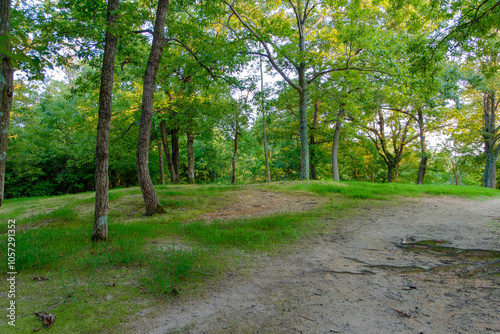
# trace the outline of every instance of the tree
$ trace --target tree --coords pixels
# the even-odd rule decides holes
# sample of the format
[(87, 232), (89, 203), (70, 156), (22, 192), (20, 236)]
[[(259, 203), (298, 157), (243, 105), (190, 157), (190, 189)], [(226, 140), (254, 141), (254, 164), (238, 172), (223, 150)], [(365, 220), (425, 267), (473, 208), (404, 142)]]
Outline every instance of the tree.
[(450, 51), (456, 54), (460, 54), (474, 46), (473, 41), (478, 38), (490, 38), (495, 36), (500, 26), (498, 18), (500, 14), (500, 3), (496, 0), (451, 0), (440, 5), (436, 10), (431, 10), (429, 16), (433, 21), (438, 23), (434, 32), (430, 35), (429, 42), (431, 53), (423, 53), (423, 60), (426, 62), (434, 58), (437, 53), (445, 50)]
[(392, 110), (388, 104), (382, 105), (381, 96), (377, 96), (376, 106), (371, 124), (364, 126), (371, 140), (377, 149), (378, 153), (384, 160), (387, 166), (387, 182), (396, 182), (398, 174), (398, 169), (407, 145), (417, 137), (411, 134), (411, 125), (413, 118), (404, 114), (397, 109)]
[(237, 179), (236, 176), (237, 161), (238, 151), (238, 147), (241, 130), (241, 128), (245, 121), (245, 111), (250, 93), (250, 89), (249, 89), (245, 98), (239, 97), (235, 102), (235, 107), (230, 116), (231, 120), (229, 122), (233, 133), (234, 143), (234, 148), (232, 160), (232, 183), (235, 184)]
[(169, 3), (169, 0), (159, 0), (157, 9), (151, 50), (144, 77), (142, 106), (141, 109), (141, 116), (137, 149), (137, 170), (139, 182), (143, 196), (147, 215), (151, 215), (165, 211), (160, 204), (149, 173), (148, 164), (148, 157), (153, 109), (155, 86), (156, 78), (165, 42), (164, 32)]
[(269, 161), (267, 143), (266, 121), (266, 115), (264, 103), (264, 88), (263, 69), (262, 58), (260, 58), (260, 66), (261, 88), (261, 110), (263, 121), (263, 140), (264, 150), (266, 169), (266, 178), (267, 182), (271, 182), (271, 177), (269, 165)]
[(8, 53), (11, 49), (10, 42), (8, 36), (10, 31), (11, 15), (11, 0), (0, 0), (0, 37), (2, 41), (4, 52), (0, 53), (1, 62), (0, 95), (1, 93), (0, 110), (0, 183), (0, 205), (1, 207), (4, 196), (5, 184), (5, 174), (7, 154), (7, 146), (10, 121), (10, 115), (14, 90), (13, 83), (13, 76), (14, 70), (11, 59)]
[(498, 159), (500, 148), (499, 142), (500, 140), (500, 125), (498, 125), (498, 116), (497, 112), (499, 103), (496, 91), (493, 90), (483, 93), (483, 119), (482, 134), (484, 141), (484, 147), (486, 158), (486, 164), (482, 180), (482, 186), (485, 187), (496, 188), (496, 163)]
[(108, 236), (107, 218), (108, 214), (109, 198), (109, 141), (112, 110), (112, 102), (114, 67), (118, 39), (111, 30), (113, 29), (118, 16), (117, 11), (119, 7), (120, 0), (108, 0), (107, 17), (107, 29), (105, 39), (105, 43), (103, 61), (101, 73), (101, 82), (99, 100), (99, 117), (97, 131), (97, 141), (95, 159), (95, 207), (94, 224), (92, 236), (92, 241), (107, 240)]
[[(261, 46), (265, 53), (257, 53), (268, 59), (271, 65), (291, 87), (297, 91), (299, 98), (298, 116), (299, 120), (299, 132), (301, 147), (300, 179), (309, 179), (310, 172), (309, 161), (309, 142), (307, 120), (308, 86), (318, 78), (327, 73), (334, 71), (347, 70), (349, 66), (347, 61), (346, 67), (320, 71), (315, 71), (314, 57), (315, 49), (321, 42), (321, 35), (314, 33), (319, 25), (324, 21), (328, 11), (336, 12), (326, 4), (322, 6), (315, 2), (301, 0), (284, 2), (278, 4), (266, 3), (266, 12), (260, 12), (252, 9), (253, 22), (238, 11), (232, 2), (224, 1), (238, 20)], [(291, 72), (297, 77), (296, 81), (286, 72)], [(262, 27), (254, 22), (269, 23)]]

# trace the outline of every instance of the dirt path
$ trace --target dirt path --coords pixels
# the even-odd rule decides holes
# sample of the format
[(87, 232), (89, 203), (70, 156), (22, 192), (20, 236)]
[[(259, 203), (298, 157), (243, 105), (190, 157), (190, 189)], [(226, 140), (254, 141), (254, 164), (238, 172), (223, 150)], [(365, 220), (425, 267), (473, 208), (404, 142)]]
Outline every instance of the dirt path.
[(198, 220), (210, 221), (215, 220), (227, 220), (245, 217), (250, 218), (257, 217), (286, 212), (294, 212), (311, 210), (320, 204), (327, 202), (326, 198), (312, 195), (305, 193), (289, 193), (259, 190), (248, 187), (243, 191), (239, 191), (228, 195), (219, 201), (226, 202), (221, 205), (222, 208), (215, 212), (209, 212), (201, 215), (196, 218)]
[(456, 274), (464, 269), (459, 269), (406, 272), (396, 267), (418, 267), (426, 269), (453, 264), (465, 260), (422, 251), (410, 251), (399, 247), (403, 237), (412, 237), (417, 240), (441, 239), (449, 242), (448, 246), (467, 249), (500, 249), (500, 230), (491, 223), (500, 221), (500, 199), (481, 201), (443, 197), (410, 199), (395, 205), (361, 209), (359, 215), (344, 222), (332, 234), (319, 237), (285, 258), (270, 258), (266, 265), (257, 269), (247, 277), (231, 278), (225, 284), (199, 300), (174, 304), (148, 323), (140, 332), (157, 333), (179, 332), (184, 333), (500, 333), (500, 275), (479, 275), (461, 278)]

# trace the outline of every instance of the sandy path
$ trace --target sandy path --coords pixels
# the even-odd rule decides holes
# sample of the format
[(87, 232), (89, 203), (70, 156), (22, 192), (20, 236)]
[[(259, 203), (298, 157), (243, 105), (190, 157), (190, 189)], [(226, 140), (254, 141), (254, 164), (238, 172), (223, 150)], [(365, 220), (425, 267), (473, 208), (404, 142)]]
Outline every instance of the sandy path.
[(443, 197), (410, 199), (395, 205), (361, 209), (359, 215), (344, 222), (331, 234), (316, 238), (285, 258), (269, 258), (266, 265), (257, 269), (247, 277), (234, 277), (199, 300), (173, 304), (141, 328), (139, 332), (158, 333), (180, 332), (185, 333), (500, 333), (500, 275), (480, 275), (466, 278), (457, 276), (456, 271), (404, 272), (373, 267), (368, 265), (415, 266), (426, 268), (452, 263), (449, 259), (424, 252), (413, 252), (396, 247), (403, 237), (414, 236), (417, 240), (442, 239), (449, 241), (453, 247), (500, 250), (500, 230), (491, 223), (500, 221), (500, 199), (481, 201)]

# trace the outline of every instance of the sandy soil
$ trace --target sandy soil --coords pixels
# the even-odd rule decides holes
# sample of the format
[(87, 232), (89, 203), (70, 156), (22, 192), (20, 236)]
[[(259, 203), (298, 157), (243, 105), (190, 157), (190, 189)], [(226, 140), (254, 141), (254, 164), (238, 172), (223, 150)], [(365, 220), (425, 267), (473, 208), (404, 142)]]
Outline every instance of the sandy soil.
[[(411, 237), (415, 240), (441, 239), (450, 242), (446, 246), (468, 249), (485, 249), (500, 250), (500, 231), (494, 224), (500, 222), (500, 199), (481, 201), (444, 197), (408, 199), (378, 207), (365, 207), (354, 217), (346, 219), (331, 234), (315, 237), (285, 257), (268, 257), (248, 275), (228, 278), (223, 284), (197, 300), (173, 303), (164, 309), (146, 312), (147, 324), (134, 324), (132, 331), (144, 333), (394, 333), (500, 333), (500, 276), (481, 273), (468, 277), (456, 275), (465, 269), (452, 266), (467, 259), (436, 254), (426, 251), (410, 251), (400, 247), (402, 239)], [(447, 265), (447, 270), (405, 271), (409, 267), (432, 268)]]

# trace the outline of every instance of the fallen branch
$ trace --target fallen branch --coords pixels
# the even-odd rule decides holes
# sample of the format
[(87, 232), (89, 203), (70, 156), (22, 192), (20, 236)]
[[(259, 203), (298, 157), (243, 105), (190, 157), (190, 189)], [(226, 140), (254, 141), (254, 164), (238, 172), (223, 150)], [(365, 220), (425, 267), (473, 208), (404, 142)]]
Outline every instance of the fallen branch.
[(316, 320), (311, 319), (307, 317), (300, 315), (298, 315), (298, 317), (303, 318), (310, 321), (315, 322)]
[[(43, 312), (37, 312), (40, 313), (46, 313), (50, 310), (60, 305), (60, 300), (56, 300), (52, 306), (48, 308)], [(35, 313), (31, 313), (26, 315), (24, 315), (17, 318), (22, 318), (30, 316), (35, 315)]]

